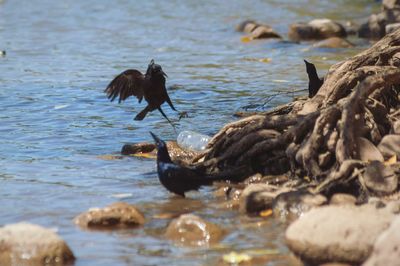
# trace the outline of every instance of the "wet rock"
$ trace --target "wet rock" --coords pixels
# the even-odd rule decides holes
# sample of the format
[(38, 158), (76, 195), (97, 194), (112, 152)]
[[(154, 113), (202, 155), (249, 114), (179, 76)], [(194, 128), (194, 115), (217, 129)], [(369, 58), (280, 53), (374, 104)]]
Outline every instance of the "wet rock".
[(397, 190), (398, 182), (398, 178), (391, 167), (386, 165), (381, 162), (377, 161), (372, 161), (366, 168), (362, 176), (366, 187), (372, 192), (376, 195), (381, 196), (387, 195), (391, 194)]
[(5, 57), (6, 55), (6, 51), (4, 50), (0, 50), (0, 57)]
[(361, 206), (344, 205), (342, 206), (330, 205), (313, 209), (306, 213), (289, 226), (285, 235), (287, 244), (290, 249), (307, 263), (316, 264), (331, 262), (337, 262), (353, 264), (359, 264), (366, 260), (372, 250), (373, 245), (376, 239), (390, 224), (395, 215), (390, 209), (384, 207), (378, 208), (374, 205), (369, 204)]
[(0, 265), (28, 265), (32, 266), (37, 265), (71, 265), (75, 259), (74, 255), (68, 246), (54, 231), (41, 227), (41, 226), (28, 223), (19, 223), (15, 224), (11, 224), (0, 228)]
[(142, 142), (144, 143), (140, 143), (126, 144), (122, 147), (121, 154), (126, 155), (128, 155), (140, 153), (148, 153), (156, 150), (156, 145), (152, 143)]
[(357, 139), (357, 148), (358, 148), (357, 152), (359, 157), (358, 158), (363, 161), (384, 161), (383, 155), (380, 151), (372, 142), (365, 138), (360, 137), (358, 138)]
[(223, 238), (224, 234), (223, 230), (218, 226), (214, 224), (204, 220), (197, 216), (190, 214), (185, 214), (172, 221), (168, 226), (165, 234), (166, 238), (172, 240), (177, 243), (182, 245), (189, 246), (208, 246), (214, 244), (218, 242)]
[(282, 38), (277, 32), (273, 30), (271, 26), (259, 23), (253, 20), (245, 20), (236, 27), (236, 30), (239, 31), (249, 34), (250, 39), (258, 39), (277, 38)]
[(253, 22), (251, 23), (247, 23), (243, 30), (243, 32), (248, 33), (252, 33), (258, 26), (258, 25), (255, 21), (253, 24)]
[(318, 40), (325, 39), (331, 37), (346, 37), (347, 35), (346, 31), (343, 25), (337, 22), (333, 21), (329, 19), (316, 19), (306, 23), (295, 23), (290, 25), (288, 35), (289, 39), (294, 41), (309, 40)]
[[(168, 150), (172, 160), (176, 163), (185, 164), (189, 162), (192, 158), (198, 154), (198, 152), (186, 150), (182, 149), (175, 141), (167, 141)], [(150, 153), (156, 157), (156, 148), (155, 144), (151, 143), (144, 142), (142, 143), (125, 144), (120, 152), (124, 155), (129, 155), (145, 153)]]
[(367, 22), (361, 25), (358, 31), (358, 36), (362, 38), (367, 38), (376, 40), (382, 38), (386, 33), (386, 25), (395, 23), (400, 22), (400, 9), (392, 9), (388, 10), (386, 9), (381, 12), (377, 14), (372, 14), (369, 18)]
[(388, 34), (393, 32), (400, 28), (400, 23), (394, 23), (390, 24), (387, 24), (385, 27), (385, 33)]
[(334, 205), (355, 205), (357, 201), (357, 200), (354, 196), (350, 194), (340, 193), (335, 193), (331, 198), (329, 202), (329, 204)]
[(87, 212), (81, 214), (74, 219), (75, 224), (83, 228), (92, 229), (99, 229), (97, 230), (106, 229), (110, 229), (131, 228), (139, 226), (145, 224), (145, 219), (142, 213), (133, 205), (128, 204), (124, 202), (116, 202), (104, 208), (95, 208), (91, 209)]
[(245, 20), (236, 26), (236, 31), (243, 32), (245, 28), (248, 24), (255, 24), (257, 23), (253, 20), (250, 19), (246, 20)]
[(385, 158), (388, 158), (394, 155), (396, 155), (399, 159), (400, 157), (400, 135), (396, 135), (392, 134), (394, 135), (386, 135), (381, 141), (378, 146), (378, 148), (382, 154)]
[(279, 34), (274, 31), (271, 27), (263, 25), (256, 27), (251, 33), (251, 34), (252, 39), (259, 39), (276, 38), (282, 38)]
[(336, 37), (330, 37), (330, 38), (320, 41), (314, 44), (313, 43), (313, 47), (318, 48), (349, 48), (354, 47), (354, 44), (353, 44), (345, 39), (344, 38)]
[(251, 184), (246, 187), (243, 191), (240, 196), (239, 203), (239, 211), (242, 213), (253, 214), (257, 214), (261, 211), (269, 209), (272, 209), (273, 201), (276, 196), (283, 192), (287, 192), (289, 189), (278, 191), (276, 187), (271, 185), (263, 184)]
[(389, 228), (380, 234), (375, 243), (373, 249), (371, 256), (368, 259), (363, 265), (364, 266), (394, 265), (399, 265), (400, 251), (400, 217), (396, 217), (392, 222)]
[(383, 9), (385, 10), (396, 9), (400, 9), (400, 1), (398, 0), (383, 0), (382, 3)]
[(289, 191), (291, 192), (280, 193), (275, 199), (273, 203), (273, 207), (274, 213), (280, 214), (281, 216), (294, 215), (297, 217), (310, 210), (313, 208), (321, 206), (327, 203), (327, 198), (320, 194), (314, 195), (308, 192), (304, 191)]

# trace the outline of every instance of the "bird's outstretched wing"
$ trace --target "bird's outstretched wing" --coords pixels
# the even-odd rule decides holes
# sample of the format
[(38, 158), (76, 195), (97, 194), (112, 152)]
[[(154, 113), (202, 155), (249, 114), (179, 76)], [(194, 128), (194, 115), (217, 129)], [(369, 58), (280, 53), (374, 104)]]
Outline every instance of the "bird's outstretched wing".
[(114, 78), (107, 87), (104, 92), (106, 93), (108, 98), (112, 101), (119, 96), (119, 103), (125, 100), (131, 96), (136, 96), (140, 103), (143, 98), (143, 84), (145, 77), (140, 71), (134, 69), (130, 69), (123, 72)]

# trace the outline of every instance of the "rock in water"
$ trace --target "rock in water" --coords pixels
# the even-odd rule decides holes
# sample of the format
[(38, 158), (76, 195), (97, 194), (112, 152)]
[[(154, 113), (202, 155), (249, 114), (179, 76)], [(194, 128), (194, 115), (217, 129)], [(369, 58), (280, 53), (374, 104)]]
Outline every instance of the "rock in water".
[(365, 261), (371, 252), (376, 239), (384, 230), (388, 228), (392, 220), (395, 216), (395, 212), (393, 208), (378, 206), (371, 204), (360, 206), (355, 206), (347, 205), (339, 206), (331, 205), (310, 210), (288, 227), (285, 235), (287, 244), (292, 251), (306, 262), (313, 264), (311, 265), (332, 262), (340, 262), (358, 265)]
[(311, 40), (319, 40), (328, 38), (333, 37), (346, 37), (347, 35), (346, 31), (343, 25), (337, 22), (333, 21), (329, 19), (315, 19), (307, 23), (294, 23), (290, 25), (288, 35), (289, 39), (294, 41)]
[(4, 226), (5, 227), (0, 228), (0, 265), (55, 265), (59, 266), (64, 265), (69, 265), (76, 259), (68, 246), (54, 231), (41, 227), (41, 226), (28, 223), (18, 223)]
[(118, 202), (101, 209), (99, 208), (92, 209), (86, 212), (81, 214), (74, 219), (75, 223), (76, 224), (83, 228), (94, 229), (109, 229), (130, 228), (139, 226), (145, 224), (145, 219), (142, 213), (133, 205), (128, 204), (123, 202)]
[(167, 238), (174, 241), (179, 244), (190, 246), (209, 246), (210, 244), (214, 244), (218, 242), (223, 238), (224, 234), (223, 230), (218, 226), (214, 224), (204, 220), (197, 216), (190, 214), (185, 214), (170, 222), (167, 228), (166, 233)]

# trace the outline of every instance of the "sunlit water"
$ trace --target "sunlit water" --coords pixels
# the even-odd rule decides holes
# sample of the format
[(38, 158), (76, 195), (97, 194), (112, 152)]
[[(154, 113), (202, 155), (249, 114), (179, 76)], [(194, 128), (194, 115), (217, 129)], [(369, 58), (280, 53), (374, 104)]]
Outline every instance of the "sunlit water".
[[(0, 57), (0, 200), (0, 224), (28, 221), (56, 229), (69, 244), (77, 257), (76, 265), (202, 265), (219, 263), (222, 255), (232, 250), (243, 251), (254, 249), (277, 249), (280, 254), (269, 257), (270, 265), (284, 265), (292, 263), (283, 241), (284, 226), (279, 220), (248, 218), (240, 215), (235, 211), (223, 207), (223, 200), (215, 198), (211, 187), (189, 195), (189, 199), (179, 200), (173, 197), (159, 184), (153, 160), (128, 157), (118, 160), (105, 160), (98, 156), (117, 153), (126, 142), (150, 141), (150, 130), (167, 139), (176, 139), (175, 133), (158, 112), (152, 112), (144, 121), (138, 122), (132, 119), (144, 106), (131, 99), (120, 105), (108, 102), (103, 91), (108, 82), (118, 73), (128, 68), (137, 68), (143, 72), (152, 57), (169, 76), (168, 85), (175, 85), (169, 94), (179, 110), (188, 112), (190, 117), (179, 122), (178, 131), (189, 129), (212, 135), (225, 123), (234, 119), (232, 114), (243, 106), (261, 102), (263, 98), (274, 92), (306, 89), (307, 83), (303, 58), (316, 63), (322, 74), (334, 63), (354, 54), (365, 47), (367, 43), (354, 39), (362, 47), (341, 50), (309, 49), (309, 44), (298, 44), (269, 41), (240, 42), (242, 34), (234, 31), (234, 26), (244, 19), (251, 18), (270, 24), (285, 37), (290, 23), (320, 17), (327, 17), (344, 21), (348, 19), (361, 22), (378, 6), (370, 1), (306, 1), (239, 1), (105, 1), (101, 0), (65, 1), (9, 0), (0, 3), (0, 49), (7, 52), (6, 57)], [(162, 236), (168, 220), (151, 218), (157, 214), (179, 210), (194, 213), (227, 229), (227, 235), (218, 247), (195, 249), (175, 246)], [(71, 220), (78, 214), (94, 206), (102, 207), (118, 200), (114, 195), (131, 193), (124, 201), (140, 206), (149, 221), (143, 228), (113, 232), (86, 232), (76, 227)], [(275, 98), (264, 107), (268, 108), (291, 100), (292, 94)], [(177, 115), (165, 105), (164, 109), (170, 118), (177, 119)], [(261, 58), (270, 58), (270, 63), (258, 62)]]

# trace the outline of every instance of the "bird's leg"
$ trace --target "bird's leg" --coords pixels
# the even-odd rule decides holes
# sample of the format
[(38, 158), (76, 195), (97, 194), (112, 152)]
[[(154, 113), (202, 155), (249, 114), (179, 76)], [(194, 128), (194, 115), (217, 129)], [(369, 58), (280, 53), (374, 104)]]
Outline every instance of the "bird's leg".
[(136, 116), (134, 119), (135, 120), (139, 120), (139, 121), (143, 120), (149, 111), (151, 111), (151, 107), (148, 105), (137, 115)]
[(173, 110), (178, 112), (175, 108), (171, 100), (170, 99), (168, 94), (166, 94), (166, 100), (169, 105)]
[(172, 126), (174, 129), (175, 133), (177, 133), (176, 130), (175, 126), (169, 119), (166, 115), (161, 108), (161, 107), (162, 106), (158, 107), (158, 109), (160, 112), (164, 117)]
[(172, 109), (177, 112), (179, 113), (179, 120), (181, 120), (183, 118), (187, 118), (188, 116), (187, 112), (179, 112), (174, 106), (171, 100), (170, 99), (168, 93), (166, 96), (166, 100), (169, 105), (171, 108)]

